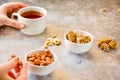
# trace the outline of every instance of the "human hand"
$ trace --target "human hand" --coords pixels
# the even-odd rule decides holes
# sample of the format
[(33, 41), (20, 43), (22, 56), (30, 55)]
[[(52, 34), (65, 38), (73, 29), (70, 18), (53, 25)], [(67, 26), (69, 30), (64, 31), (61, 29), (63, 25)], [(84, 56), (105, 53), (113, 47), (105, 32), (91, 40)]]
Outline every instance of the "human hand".
[[(17, 57), (15, 57), (11, 59), (7, 62), (2, 65), (0, 65), (0, 80), (27, 80), (27, 67), (26, 63), (23, 63), (23, 64), (20, 70), (19, 69), (19, 68), (15, 67), (19, 65), (17, 65), (19, 61)], [(18, 73), (16, 74), (20, 74), (16, 76), (14, 76), (16, 75), (12, 73), (11, 69), (12, 69), (16, 70), (14, 71)], [(21, 72), (18, 72), (19, 71)]]
[(18, 23), (18, 22), (9, 18), (13, 12), (17, 12), (19, 9), (27, 6), (26, 4), (18, 2), (12, 2), (10, 3), (6, 3), (0, 6), (0, 26), (5, 25), (6, 25), (20, 29), (23, 29), (24, 27), (25, 26), (21, 23)]

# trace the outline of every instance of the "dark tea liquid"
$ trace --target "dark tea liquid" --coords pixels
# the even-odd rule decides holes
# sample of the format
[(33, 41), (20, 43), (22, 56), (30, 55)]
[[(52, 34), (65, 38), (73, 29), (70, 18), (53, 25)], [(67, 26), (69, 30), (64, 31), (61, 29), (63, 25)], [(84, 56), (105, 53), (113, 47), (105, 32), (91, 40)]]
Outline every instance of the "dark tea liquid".
[(37, 11), (25, 11), (27, 12), (23, 12), (21, 15), (22, 17), (30, 19), (34, 19), (39, 18), (43, 16), (43, 14)]

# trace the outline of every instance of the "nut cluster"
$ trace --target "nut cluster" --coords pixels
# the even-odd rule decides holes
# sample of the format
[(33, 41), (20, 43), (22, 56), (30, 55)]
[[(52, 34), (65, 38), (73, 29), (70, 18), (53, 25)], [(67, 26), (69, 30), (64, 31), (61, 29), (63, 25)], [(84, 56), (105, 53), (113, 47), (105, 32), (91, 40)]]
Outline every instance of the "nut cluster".
[(40, 53), (36, 53), (30, 54), (27, 56), (27, 61), (32, 64), (34, 65), (41, 66), (45, 66), (51, 64), (53, 62), (54, 62), (53, 56), (52, 55), (50, 51), (51, 50), (46, 50), (42, 51)]
[(48, 46), (60, 45), (61, 43), (61, 42), (58, 38), (57, 40), (57, 35), (52, 35), (52, 37), (47, 38), (45, 42), (43, 47), (46, 48), (48, 48)]
[[(109, 7), (105, 7), (101, 9), (102, 12), (106, 12), (110, 10), (110, 8)], [(120, 9), (119, 7), (116, 11), (116, 12), (120, 13)]]
[(97, 45), (102, 49), (105, 51), (107, 51), (107, 52), (111, 50), (109, 49), (113, 49), (116, 48), (117, 44), (117, 43), (114, 39), (110, 38), (104, 38), (99, 40), (98, 39)]
[(109, 10), (109, 8), (105, 7), (101, 9), (103, 10), (101, 11), (105, 12)]
[(82, 44), (90, 42), (91, 40), (90, 36), (86, 35), (83, 35), (85, 34), (78, 32), (80, 33), (76, 33), (73, 31), (69, 31), (67, 35), (66, 36), (67, 39), (72, 42)]

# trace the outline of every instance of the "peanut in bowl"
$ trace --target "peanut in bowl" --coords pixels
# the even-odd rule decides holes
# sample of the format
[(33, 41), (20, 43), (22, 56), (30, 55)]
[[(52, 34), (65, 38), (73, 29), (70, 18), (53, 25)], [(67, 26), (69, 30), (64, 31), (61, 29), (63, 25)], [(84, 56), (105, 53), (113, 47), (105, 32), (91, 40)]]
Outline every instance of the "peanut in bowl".
[(64, 35), (64, 39), (65, 45), (69, 51), (79, 54), (81, 54), (87, 52), (92, 46), (93, 42), (93, 38), (92, 34), (86, 31), (80, 30), (72, 30), (74, 31), (69, 31)]
[(27, 62), (28, 66), (28, 68), (29, 72), (35, 75), (40, 75), (41, 76), (50, 74), (54, 69), (56, 64), (57, 59), (57, 55), (56, 57), (55, 53), (51, 52), (50, 50), (44, 49), (36, 49), (31, 51), (30, 51), (26, 54), (25, 61)]

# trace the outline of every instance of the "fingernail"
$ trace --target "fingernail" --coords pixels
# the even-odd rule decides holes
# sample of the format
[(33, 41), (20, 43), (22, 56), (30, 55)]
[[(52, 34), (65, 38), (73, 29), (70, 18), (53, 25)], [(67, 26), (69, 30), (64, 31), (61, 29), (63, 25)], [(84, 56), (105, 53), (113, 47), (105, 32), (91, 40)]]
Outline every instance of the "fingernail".
[(20, 28), (23, 29), (24, 27), (24, 25), (23, 24), (19, 24)]

